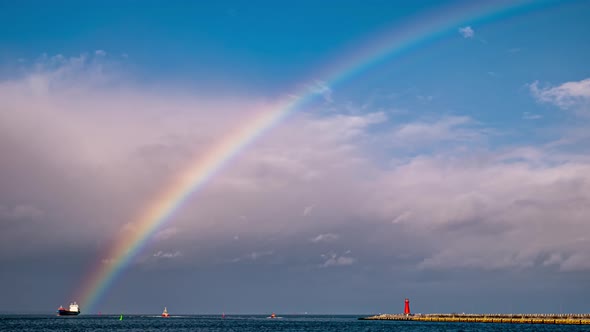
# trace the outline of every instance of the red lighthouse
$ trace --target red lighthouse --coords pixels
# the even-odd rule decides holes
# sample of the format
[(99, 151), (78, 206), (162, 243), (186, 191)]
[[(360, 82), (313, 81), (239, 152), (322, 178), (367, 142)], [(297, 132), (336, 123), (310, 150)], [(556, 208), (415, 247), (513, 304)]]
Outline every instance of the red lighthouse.
[(406, 315), (410, 315), (411, 313), (410, 311), (409, 300), (407, 297), (405, 300), (404, 314)]

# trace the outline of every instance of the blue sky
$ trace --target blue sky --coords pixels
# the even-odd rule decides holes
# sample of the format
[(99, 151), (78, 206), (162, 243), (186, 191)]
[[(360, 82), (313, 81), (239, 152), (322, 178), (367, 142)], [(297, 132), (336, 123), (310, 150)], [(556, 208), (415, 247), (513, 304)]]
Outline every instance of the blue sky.
[[(161, 85), (169, 82), (189, 90), (225, 91), (233, 94), (254, 95), (272, 98), (295, 89), (311, 79), (323, 80), (322, 70), (332, 62), (347, 56), (346, 52), (369, 45), (374, 37), (413, 17), (420, 19), (420, 13), (432, 9), (427, 1), (416, 2), (411, 5), (376, 1), (361, 5), (352, 1), (337, 6), (328, 4), (317, 6), (304, 2), (289, 6), (270, 2), (261, 2), (254, 6), (240, 2), (211, 4), (149, 2), (140, 6), (134, 3), (96, 3), (82, 5), (65, 1), (52, 6), (39, 6), (34, 2), (15, 5), (4, 4), (2, 38), (3, 71), (11, 73), (28, 66), (42, 54), (71, 56), (103, 50), (133, 78), (146, 84)], [(522, 130), (530, 130), (530, 124), (522, 120), (522, 112), (514, 111), (515, 105), (529, 113), (548, 111), (534, 103), (523, 86), (537, 80), (550, 83), (578, 80), (589, 75), (584, 63), (590, 52), (590, 46), (582, 41), (586, 32), (585, 14), (588, 6), (583, 2), (569, 2), (561, 5), (551, 4), (546, 8), (486, 23), (476, 27), (474, 38), (464, 38), (452, 33), (371, 67), (350, 81), (343, 82), (334, 93), (340, 102), (366, 103), (367, 96), (391, 91), (400, 94), (410, 90), (396, 102), (424, 113), (432, 108), (450, 113), (467, 113), (494, 126), (518, 127)], [(562, 119), (554, 112), (548, 112), (536, 125)], [(428, 103), (416, 99), (416, 95), (432, 99)]]
[[(48, 312), (70, 300), (93, 265), (113, 263), (101, 254), (119, 232), (133, 232), (133, 217), (192, 160), (206, 154), (208, 148), (250, 120), (254, 112), (271, 108), (290, 94), (316, 90), (314, 98), (243, 151), (171, 217), (93, 309), (108, 312), (153, 312), (164, 306), (183, 313), (260, 312), (372, 313), (401, 311), (404, 297), (410, 297), (416, 311), (501, 312), (508, 295), (518, 312), (587, 311), (590, 232), (590, 76), (589, 3), (584, 1), (539, 2), (507, 14), (468, 18), (398, 54), (386, 56), (340, 81), (325, 76), (328, 68), (410, 26), (427, 24), (431, 14), (450, 15), (470, 2), (350, 1), (340, 2), (187, 2), (34, 2), (0, 2), (0, 183), (0, 244), (0, 311)], [(165, 292), (152, 286), (170, 283)], [(67, 259), (54, 261), (66, 251)]]

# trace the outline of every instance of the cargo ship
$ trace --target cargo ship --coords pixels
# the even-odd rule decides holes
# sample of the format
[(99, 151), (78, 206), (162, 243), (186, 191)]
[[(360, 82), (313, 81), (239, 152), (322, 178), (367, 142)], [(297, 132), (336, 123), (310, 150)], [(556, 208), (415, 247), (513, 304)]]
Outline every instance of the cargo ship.
[(70, 310), (67, 310), (61, 306), (58, 308), (57, 313), (58, 311), (58, 316), (72, 316), (79, 315), (80, 313), (79, 305), (75, 302), (74, 302), (70, 304), (69, 309)]

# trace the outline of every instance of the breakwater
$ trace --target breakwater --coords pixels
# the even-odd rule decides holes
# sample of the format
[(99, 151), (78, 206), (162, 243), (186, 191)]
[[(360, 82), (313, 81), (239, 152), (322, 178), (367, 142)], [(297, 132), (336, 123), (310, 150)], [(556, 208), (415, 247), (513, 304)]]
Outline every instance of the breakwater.
[(381, 314), (368, 317), (359, 318), (359, 320), (384, 320), (407, 321), (434, 322), (463, 322), (486, 323), (501, 323), (524, 324), (557, 324), (580, 325), (590, 325), (590, 314), (415, 314), (411, 315), (393, 314)]

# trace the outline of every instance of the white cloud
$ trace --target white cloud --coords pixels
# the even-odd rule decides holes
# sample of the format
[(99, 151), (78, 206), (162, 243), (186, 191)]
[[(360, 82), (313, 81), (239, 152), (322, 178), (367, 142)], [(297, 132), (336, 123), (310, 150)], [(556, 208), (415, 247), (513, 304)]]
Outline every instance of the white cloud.
[(27, 204), (19, 204), (14, 206), (10, 207), (0, 205), (0, 219), (10, 219), (14, 220), (31, 219), (37, 219), (42, 217), (45, 215), (44, 211), (34, 206)]
[(159, 251), (155, 253), (151, 256), (158, 258), (163, 258), (167, 259), (174, 258), (182, 256), (182, 255), (180, 251), (170, 252)]
[(234, 263), (252, 261), (257, 261), (265, 257), (271, 256), (274, 254), (274, 250), (267, 250), (265, 251), (255, 251), (229, 260), (229, 262)]
[(567, 82), (555, 87), (549, 87), (541, 88), (538, 81), (529, 84), (529, 89), (538, 102), (553, 104), (562, 109), (567, 110), (572, 110), (585, 113), (590, 112), (590, 78), (578, 81)]
[(154, 235), (154, 239), (157, 241), (162, 241), (167, 240), (173, 237), (179, 233), (179, 229), (176, 227), (170, 227), (163, 229), (158, 232)]
[(535, 114), (528, 112), (524, 112), (522, 116), (522, 119), (527, 120), (537, 120), (542, 118), (543, 116), (539, 114)]
[(328, 138), (332, 141), (340, 141), (354, 139), (365, 134), (368, 128), (373, 125), (386, 122), (388, 118), (386, 114), (382, 112), (377, 112), (361, 115), (344, 115), (340, 114), (329, 117), (317, 119), (308, 122), (306, 126), (313, 131), (321, 131), (326, 133), (326, 138)]
[(417, 121), (404, 124), (395, 129), (392, 137), (394, 145), (401, 145), (405, 147), (414, 147), (450, 141), (473, 141), (481, 139), (484, 135), (483, 131), (477, 127), (477, 123), (470, 118), (465, 116), (447, 116), (431, 121)]
[(430, 95), (425, 95), (427, 96), (421, 95), (419, 95), (417, 96), (418, 100), (419, 100), (423, 102), (431, 102), (434, 98), (434, 96)]
[(403, 222), (409, 219), (410, 216), (411, 218), (412, 213), (409, 211), (405, 211), (407, 212), (404, 212), (398, 216), (395, 217), (392, 221), (393, 224), (398, 224)]
[(302, 214), (303, 216), (307, 216), (311, 215), (312, 212), (314, 207), (315, 207), (315, 205), (312, 205), (305, 207), (305, 209), (304, 209)]
[(271, 250), (267, 251), (259, 251), (250, 253), (247, 257), (251, 259), (252, 260), (257, 260), (263, 257), (269, 256), (273, 254), (274, 252)]
[(103, 50), (96, 50), (95, 53), (98, 56), (106, 56), (107, 53)]
[(469, 26), (465, 26), (467, 27), (462, 27), (458, 29), (458, 32), (465, 38), (473, 38), (475, 33), (473, 29)]
[(320, 266), (320, 267), (325, 268), (329, 267), (346, 266), (352, 265), (356, 262), (355, 258), (348, 256), (344, 256), (349, 253), (348, 251), (345, 255), (329, 254), (322, 255), (322, 256), (325, 260)]
[(102, 259), (101, 262), (102, 264), (111, 265), (115, 263), (115, 260), (110, 258), (108, 259)]
[(332, 95), (332, 89), (324, 81), (316, 80), (312, 84), (308, 85), (308, 89), (313, 93), (321, 95), (327, 103), (331, 103), (333, 102)]
[(136, 232), (138, 229), (137, 224), (133, 222), (130, 221), (123, 224), (122, 227), (120, 227), (119, 231), (122, 232)]
[(327, 242), (332, 242), (340, 238), (338, 234), (328, 233), (324, 233), (326, 234), (320, 234), (309, 240), (314, 243)]

